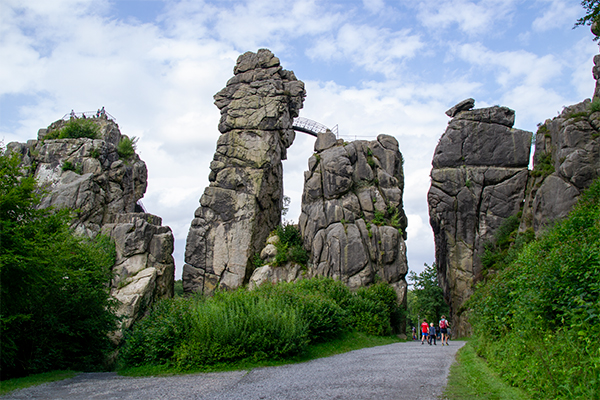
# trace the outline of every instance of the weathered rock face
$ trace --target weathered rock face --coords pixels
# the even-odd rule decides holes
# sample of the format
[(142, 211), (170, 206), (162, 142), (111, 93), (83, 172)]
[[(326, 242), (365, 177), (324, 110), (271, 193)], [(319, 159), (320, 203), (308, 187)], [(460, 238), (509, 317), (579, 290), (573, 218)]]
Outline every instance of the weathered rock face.
[[(93, 238), (100, 233), (111, 236), (115, 240), (117, 257), (110, 294), (120, 302), (118, 314), (124, 317), (121, 329), (129, 328), (133, 322), (140, 318), (156, 299), (172, 297), (174, 281), (173, 238), (170, 228), (161, 226), (161, 218), (140, 212), (142, 208), (137, 203), (144, 195), (147, 184), (147, 167), (137, 154), (124, 158), (119, 156), (117, 146), (123, 136), (114, 121), (102, 117), (91, 119), (99, 128), (99, 139), (47, 139), (49, 134), (65, 127), (66, 121), (60, 120), (38, 132), (38, 140), (31, 140), (24, 144), (15, 142), (7, 145), (7, 150), (21, 154), (24, 167), (29, 167), (37, 180), (47, 191), (39, 207), (69, 208), (77, 211), (72, 225), (77, 233)], [(120, 329), (111, 336), (114, 341), (119, 342), (123, 336)]]
[(122, 331), (129, 328), (148, 311), (154, 300), (173, 297), (175, 264), (172, 255), (174, 243), (173, 235), (170, 228), (166, 226), (161, 226), (161, 218), (147, 213), (118, 214), (115, 219), (115, 223), (107, 224), (102, 227), (102, 233), (113, 238), (116, 245), (116, 261), (113, 271), (114, 275), (111, 287), (111, 295), (120, 302), (117, 313), (124, 317), (120, 330), (114, 333), (113, 340), (118, 343), (122, 338)]
[(404, 183), (403, 162), (396, 139), (387, 135), (379, 135), (375, 141), (355, 141), (348, 144), (336, 139), (332, 132), (320, 133), (315, 144), (315, 153), (309, 160), (309, 170), (305, 172), (305, 181), (299, 225), (305, 247), (311, 254), (308, 276), (325, 276), (340, 280), (352, 288), (357, 288), (374, 282), (376, 276), (395, 287), (401, 303), (405, 302), (407, 265), (405, 240), (407, 221), (403, 209), (402, 198)]
[(249, 279), (252, 257), (261, 250), (270, 232), (280, 223), (282, 206), (282, 167), (281, 160), (286, 158), (286, 150), (292, 143), (295, 136), (292, 123), (302, 105), (305, 94), (304, 84), (296, 79), (293, 72), (282, 69), (278, 60), (270, 51), (262, 49), (255, 53), (248, 52), (240, 56), (234, 69), (234, 77), (229, 80), (226, 87), (215, 95), (215, 103), (222, 113), (219, 128), (222, 134), (218, 141), (209, 176), (210, 186), (206, 188), (192, 222), (187, 240), (183, 276), (184, 291), (211, 293), (218, 285), (225, 288), (237, 288)]
[[(540, 126), (536, 135), (536, 148), (534, 158), (534, 168), (531, 173), (532, 179), (525, 204), (520, 230), (531, 228), (537, 233), (554, 220), (564, 218), (575, 204), (582, 191), (590, 186), (592, 182), (600, 176), (600, 111), (593, 112), (589, 98), (581, 103), (565, 108), (561, 114)], [(596, 62), (600, 55), (595, 57)]]
[(514, 121), (514, 111), (502, 106), (472, 110), (458, 107), (463, 102), (447, 112), (453, 117), (435, 150), (431, 175), (432, 182), (428, 196), (430, 223), (434, 232), (438, 278), (444, 290), (445, 297), (450, 306), (453, 323), (453, 334), (461, 336), (470, 334), (470, 327), (459, 309), (472, 293), (474, 283), (481, 278), (481, 259), (485, 243), (493, 239), (493, 235), (505, 219), (518, 213), (525, 197), (528, 178), (528, 166), (532, 133), (512, 128)]
[(26, 144), (13, 142), (7, 145), (7, 150), (22, 154), (23, 165), (27, 167), (35, 166), (34, 174), (36, 179), (49, 192), (42, 200), (41, 207), (69, 208), (78, 210), (76, 219), (73, 224), (77, 232), (93, 238), (100, 230), (102, 225), (113, 221), (117, 214), (141, 211), (136, 202), (143, 197), (147, 186), (147, 167), (137, 154), (127, 159), (122, 159), (117, 152), (117, 146), (122, 136), (115, 122), (104, 118), (92, 119), (100, 127), (100, 137), (96, 139), (83, 138), (71, 139), (43, 139), (51, 132), (62, 128), (67, 122), (60, 120), (38, 132), (38, 140), (30, 140)]
[(305, 269), (300, 265), (293, 262), (289, 262), (280, 266), (275, 265), (274, 261), (278, 253), (276, 245), (279, 241), (279, 237), (273, 233), (267, 238), (266, 245), (260, 253), (260, 257), (265, 265), (259, 267), (254, 270), (250, 278), (248, 288), (253, 289), (266, 282), (274, 283), (283, 282), (294, 282), (304, 278), (307, 275)]

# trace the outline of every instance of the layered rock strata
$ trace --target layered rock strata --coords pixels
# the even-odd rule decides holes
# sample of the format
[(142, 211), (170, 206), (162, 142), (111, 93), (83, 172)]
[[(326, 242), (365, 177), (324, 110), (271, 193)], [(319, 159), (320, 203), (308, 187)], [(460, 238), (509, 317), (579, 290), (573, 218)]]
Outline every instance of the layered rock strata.
[(319, 134), (314, 147), (315, 153), (309, 160), (305, 178), (299, 227), (304, 241), (304, 246), (311, 255), (308, 276), (325, 276), (340, 280), (353, 289), (371, 284), (378, 278), (393, 285), (397, 292), (401, 303), (405, 303), (407, 265), (405, 244), (407, 220), (403, 210), (402, 198), (404, 185), (403, 162), (396, 139), (387, 135), (379, 135), (375, 141), (356, 141), (348, 143), (336, 139), (335, 135), (329, 131)]
[(123, 317), (120, 330), (114, 333), (113, 340), (118, 343), (122, 338), (124, 330), (129, 328), (149, 310), (154, 300), (173, 297), (175, 264), (172, 256), (174, 245), (174, 239), (171, 229), (167, 226), (162, 226), (162, 218), (146, 213), (130, 213), (117, 215), (114, 223), (103, 225), (102, 233), (113, 238), (116, 246), (116, 262), (113, 268), (113, 279), (111, 285), (111, 295), (119, 301), (118, 314)]
[(234, 71), (234, 77), (229, 80), (225, 88), (215, 95), (215, 104), (222, 111), (218, 128), (221, 133), (213, 160), (210, 165), (209, 185), (200, 199), (200, 207), (196, 210), (187, 238), (183, 276), (184, 291), (212, 293), (217, 286), (224, 288), (235, 288), (248, 281), (252, 268), (252, 259), (262, 248), (270, 232), (280, 223), (282, 206), (282, 160), (286, 158), (286, 150), (292, 143), (295, 137), (292, 123), (302, 105), (305, 94), (304, 84), (295, 77), (293, 72), (282, 69), (278, 58), (264, 48), (256, 53), (248, 52), (238, 58)]
[(435, 149), (432, 165), (430, 189), (428, 195), (430, 222), (434, 232), (438, 278), (450, 307), (453, 324), (453, 334), (461, 336), (470, 334), (470, 328), (460, 308), (473, 292), (473, 286), (481, 277), (481, 260), (485, 243), (492, 240), (496, 231), (507, 218), (519, 213), (525, 196), (528, 179), (528, 166), (532, 133), (513, 128), (515, 112), (505, 107), (493, 107), (473, 110), (474, 100), (470, 99), (448, 110), (447, 114), (453, 117)]

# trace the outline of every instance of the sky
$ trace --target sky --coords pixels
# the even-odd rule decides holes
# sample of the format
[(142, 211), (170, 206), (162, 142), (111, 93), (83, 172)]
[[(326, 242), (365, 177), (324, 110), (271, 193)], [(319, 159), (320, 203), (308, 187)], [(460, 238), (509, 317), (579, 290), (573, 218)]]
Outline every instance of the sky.
[[(588, 27), (571, 28), (584, 11), (578, 0), (392, 0), (296, 0), (0, 0), (0, 140), (5, 143), (35, 139), (38, 131), (72, 111), (94, 111), (103, 106), (115, 118), (123, 134), (138, 137), (137, 151), (148, 167), (148, 188), (142, 201), (148, 212), (160, 216), (175, 234), (176, 278), (181, 277), (187, 232), (208, 180), (209, 168), (219, 134), (217, 127), (220, 115), (212, 96), (224, 87), (240, 54), (268, 47), (306, 86), (307, 96), (299, 115), (337, 129), (344, 140), (374, 140), (381, 132), (396, 137), (405, 160), (404, 208), (408, 218), (408, 268), (418, 273), (435, 261), (433, 236), (429, 223), (427, 200), (433, 152), (449, 121), (444, 111), (468, 97), (476, 99), (476, 109), (500, 104), (516, 111), (515, 127), (535, 132), (537, 124), (557, 115), (565, 107), (593, 96), (592, 58), (599, 50)], [(303, 177), (315, 138), (299, 132), (284, 164), (284, 192), (292, 200), (286, 220), (297, 221), (300, 212)]]

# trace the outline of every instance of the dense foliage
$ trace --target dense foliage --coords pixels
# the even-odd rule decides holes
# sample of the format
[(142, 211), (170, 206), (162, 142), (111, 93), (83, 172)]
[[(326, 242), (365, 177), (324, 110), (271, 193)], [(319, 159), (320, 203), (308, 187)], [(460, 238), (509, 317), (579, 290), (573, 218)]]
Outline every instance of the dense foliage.
[(24, 177), (20, 171), (18, 157), (6, 155), (0, 148), (0, 292), (1, 375), (3, 379), (55, 369), (75, 368), (88, 370), (100, 367), (111, 346), (106, 334), (116, 328), (116, 318), (113, 312), (107, 285), (110, 281), (110, 269), (114, 262), (114, 245), (106, 238), (90, 241), (74, 236), (69, 227), (70, 216), (66, 210), (58, 212), (35, 208), (39, 202), (35, 180), (31, 177)]
[(159, 301), (148, 315), (126, 334), (125, 344), (120, 352), (120, 362), (123, 367), (169, 364), (183, 370), (201, 368), (205, 366), (242, 360), (281, 359), (302, 353), (308, 344), (333, 340), (345, 331), (353, 329), (377, 335), (386, 335), (392, 333), (392, 324), (398, 321), (398, 310), (396, 294), (389, 285), (381, 283), (359, 290), (355, 295), (339, 281), (315, 278), (294, 283), (266, 284), (251, 292), (241, 288), (233, 292), (219, 292), (212, 298), (201, 297), (181, 298)]
[(70, 119), (63, 128), (50, 132), (46, 135), (45, 139), (54, 139), (77, 138), (89, 138), (94, 139), (99, 137), (99, 128), (96, 123), (89, 119)]
[(535, 238), (534, 230), (530, 228), (523, 232), (519, 232), (518, 229), (520, 224), (519, 215), (507, 218), (494, 235), (494, 239), (484, 245), (485, 250), (481, 259), (482, 263), (484, 278), (490, 270), (497, 271), (503, 269), (515, 260), (524, 246)]
[(478, 350), (501, 375), (512, 384), (521, 387), (540, 398), (577, 399), (600, 399), (600, 333), (598, 320), (600, 316), (600, 180), (598, 180), (581, 196), (578, 204), (566, 219), (558, 223), (540, 238), (525, 246), (512, 263), (477, 289), (468, 304), (472, 309), (470, 318), (478, 344)]
[(435, 264), (430, 266), (425, 263), (425, 269), (418, 275), (412, 270), (408, 279), (412, 286), (408, 293), (408, 317), (412, 325), (419, 326), (420, 322), (425, 318), (429, 322), (435, 322), (439, 321), (442, 315), (449, 316), (449, 309), (443, 297), (443, 290), (439, 285), (437, 277), (437, 269)]

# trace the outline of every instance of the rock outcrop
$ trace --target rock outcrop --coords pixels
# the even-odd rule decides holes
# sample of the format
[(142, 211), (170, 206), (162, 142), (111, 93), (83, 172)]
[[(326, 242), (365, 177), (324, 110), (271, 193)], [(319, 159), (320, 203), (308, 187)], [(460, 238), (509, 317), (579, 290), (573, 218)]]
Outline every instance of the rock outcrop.
[[(481, 277), (481, 259), (486, 241), (492, 240), (496, 231), (507, 218), (519, 213), (525, 196), (528, 179), (528, 166), (532, 133), (513, 128), (515, 112), (505, 107), (494, 107), (471, 110), (473, 101), (459, 103), (446, 113), (453, 117), (435, 149), (431, 174), (432, 183), (428, 195), (430, 222), (434, 232), (438, 277), (446, 299), (450, 306), (453, 323), (453, 334), (461, 336), (470, 334), (470, 327), (461, 312), (461, 307), (473, 292), (473, 286)], [(468, 107), (458, 107), (462, 104)]]
[[(146, 165), (135, 152), (132, 145), (127, 152), (119, 144), (126, 136), (121, 134), (117, 124), (104, 116), (88, 119), (84, 122), (97, 129), (97, 138), (70, 138), (56, 139), (61, 130), (66, 128), (68, 121), (60, 120), (38, 131), (38, 140), (31, 140), (24, 144), (15, 142), (7, 144), (7, 150), (21, 154), (23, 169), (30, 171), (45, 190), (40, 207), (68, 208), (75, 211), (72, 226), (77, 234), (92, 238), (101, 233), (112, 237), (115, 242), (117, 256), (111, 290), (111, 294), (120, 302), (118, 313), (124, 317), (122, 329), (129, 328), (133, 322), (140, 318), (156, 299), (172, 297), (174, 281), (173, 236), (170, 228), (161, 226), (161, 218), (143, 212), (143, 208), (138, 202), (144, 195), (147, 185), (147, 172)], [(120, 329), (111, 336), (116, 343), (123, 337)]]
[(114, 239), (116, 246), (116, 261), (113, 271), (114, 276), (111, 286), (111, 295), (120, 302), (117, 313), (123, 317), (120, 330), (114, 333), (113, 340), (118, 343), (122, 338), (122, 331), (131, 327), (133, 323), (144, 315), (150, 308), (155, 299), (168, 298), (173, 297), (175, 264), (172, 256), (174, 245), (174, 239), (170, 227), (160, 225), (163, 221), (159, 217), (145, 213), (118, 214), (115, 219), (115, 223), (107, 224), (102, 227), (102, 233)]
[(329, 131), (319, 134), (314, 147), (315, 153), (309, 160), (306, 172), (299, 225), (305, 248), (311, 254), (308, 276), (325, 276), (340, 280), (353, 289), (371, 284), (378, 278), (393, 285), (398, 294), (401, 304), (405, 303), (407, 265), (405, 244), (407, 220), (403, 210), (402, 198), (404, 185), (403, 162), (396, 139), (387, 135), (379, 135), (375, 141), (356, 141), (348, 143), (336, 139), (335, 135)]
[(99, 127), (98, 139), (82, 138), (48, 139), (55, 132), (65, 128), (67, 121), (59, 120), (50, 125), (47, 129), (39, 129), (38, 140), (31, 140), (26, 143), (9, 143), (6, 150), (21, 153), (24, 167), (34, 167), (33, 173), (39, 184), (48, 192), (42, 199), (41, 207), (69, 208), (78, 211), (73, 226), (79, 234), (93, 237), (99, 233), (103, 224), (112, 222), (117, 214), (143, 211), (136, 202), (144, 196), (147, 185), (147, 169), (145, 164), (136, 153), (127, 158), (120, 157), (116, 148), (123, 137), (116, 123), (106, 118), (88, 119)]
[[(588, 100), (565, 108), (559, 116), (545, 121), (539, 128), (536, 136), (534, 160), (534, 167), (530, 174), (532, 178), (530, 182), (520, 227), (520, 231), (532, 228), (538, 234), (543, 228), (557, 219), (564, 218), (576, 203), (581, 192), (590, 186), (592, 182), (600, 176), (600, 107), (595, 106)], [(598, 61), (600, 54), (593, 60)]]
[(282, 206), (282, 160), (286, 158), (286, 151), (296, 136), (291, 124), (302, 106), (305, 93), (304, 84), (296, 79), (293, 72), (282, 69), (278, 58), (264, 48), (256, 53), (248, 52), (240, 56), (234, 69), (234, 77), (229, 80), (225, 88), (215, 95), (215, 104), (221, 111), (219, 129), (221, 133), (213, 160), (210, 165), (211, 171), (209, 176), (210, 186), (205, 189), (188, 234), (183, 272), (183, 284), (185, 292), (203, 292), (209, 294), (218, 286), (225, 288), (236, 288), (249, 280), (253, 256), (260, 252), (270, 232), (280, 223)]
[(278, 253), (277, 245), (280, 239), (277, 234), (273, 233), (267, 238), (266, 245), (260, 253), (260, 258), (264, 264), (254, 270), (250, 278), (248, 288), (253, 289), (266, 282), (274, 283), (283, 282), (294, 282), (304, 278), (306, 275), (306, 269), (301, 265), (297, 263), (289, 261), (282, 265), (276, 265), (275, 261)]

